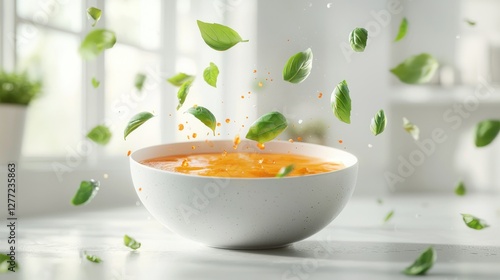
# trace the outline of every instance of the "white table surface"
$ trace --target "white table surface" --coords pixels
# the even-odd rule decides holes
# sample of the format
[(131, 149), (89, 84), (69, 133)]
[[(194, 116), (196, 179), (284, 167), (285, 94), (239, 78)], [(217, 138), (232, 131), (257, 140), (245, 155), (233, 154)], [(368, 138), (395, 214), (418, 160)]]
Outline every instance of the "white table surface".
[[(281, 249), (244, 251), (209, 248), (174, 235), (153, 219), (142, 206), (93, 212), (91, 204), (84, 206), (90, 211), (80, 214), (70, 214), (18, 220), (17, 236), (18, 240), (17, 257), (21, 268), (18, 272), (0, 275), (0, 279), (58, 280), (81, 279), (286, 279), (412, 279), (400, 272), (431, 244), (437, 250), (438, 259), (434, 266), (423, 279), (500, 279), (500, 197), (490, 195), (457, 197), (452, 194), (439, 196), (413, 195), (386, 197), (383, 204), (378, 204), (375, 198), (355, 198), (350, 201), (340, 216), (321, 232), (305, 240)], [(492, 227), (479, 231), (466, 228), (459, 213), (469, 213), (485, 219)], [(125, 233), (142, 242), (142, 246), (136, 253), (121, 244)], [(83, 251), (101, 257), (104, 261), (98, 265), (81, 258)], [(1, 226), (0, 250), (5, 252), (7, 244), (4, 238), (7, 234), (6, 226)], [(389, 222), (383, 223), (384, 216), (391, 210), (395, 210), (394, 215)]]

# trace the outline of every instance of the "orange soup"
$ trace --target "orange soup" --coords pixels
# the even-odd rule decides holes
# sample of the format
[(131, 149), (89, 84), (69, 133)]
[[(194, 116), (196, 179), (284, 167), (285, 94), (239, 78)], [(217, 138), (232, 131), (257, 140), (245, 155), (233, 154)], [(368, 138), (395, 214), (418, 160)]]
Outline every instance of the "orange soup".
[(297, 176), (323, 173), (341, 169), (345, 166), (339, 162), (332, 162), (317, 158), (307, 156), (288, 154), (231, 153), (210, 153), (206, 154), (179, 155), (156, 158), (144, 161), (143, 164), (155, 168), (168, 171), (204, 176), (246, 178), (276, 177), (281, 168), (293, 164), (294, 168), (287, 176)]

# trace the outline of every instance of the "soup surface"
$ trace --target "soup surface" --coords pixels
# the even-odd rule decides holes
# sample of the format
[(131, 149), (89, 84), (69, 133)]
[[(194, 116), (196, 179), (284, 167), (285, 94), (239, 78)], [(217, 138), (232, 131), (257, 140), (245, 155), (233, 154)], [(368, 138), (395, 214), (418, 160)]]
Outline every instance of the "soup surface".
[(287, 176), (297, 176), (323, 173), (341, 169), (345, 166), (339, 162), (333, 162), (322, 159), (307, 156), (288, 154), (231, 153), (209, 153), (205, 154), (179, 155), (155, 158), (141, 162), (148, 166), (159, 169), (169, 171), (203, 176), (249, 178), (274, 177), (277, 175), (281, 168), (293, 164), (294, 168)]

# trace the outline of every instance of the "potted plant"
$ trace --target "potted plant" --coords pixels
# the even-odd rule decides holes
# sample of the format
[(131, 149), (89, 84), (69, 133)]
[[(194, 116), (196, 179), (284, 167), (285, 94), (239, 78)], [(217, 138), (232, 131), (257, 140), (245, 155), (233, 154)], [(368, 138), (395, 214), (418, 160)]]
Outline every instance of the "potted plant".
[(0, 70), (0, 164), (4, 164), (18, 160), (21, 151), (22, 139), (27, 108), (30, 103), (41, 91), (41, 85), (40, 81), (31, 80), (26, 73), (8, 72)]

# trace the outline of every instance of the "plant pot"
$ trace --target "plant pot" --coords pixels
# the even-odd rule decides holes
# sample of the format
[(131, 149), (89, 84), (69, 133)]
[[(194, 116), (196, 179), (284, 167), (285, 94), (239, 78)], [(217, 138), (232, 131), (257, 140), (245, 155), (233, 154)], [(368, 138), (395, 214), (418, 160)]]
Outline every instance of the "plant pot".
[(26, 115), (27, 110), (27, 106), (12, 104), (0, 104), (0, 165), (4, 165), (10, 162), (18, 162), (21, 152), (23, 135)]

